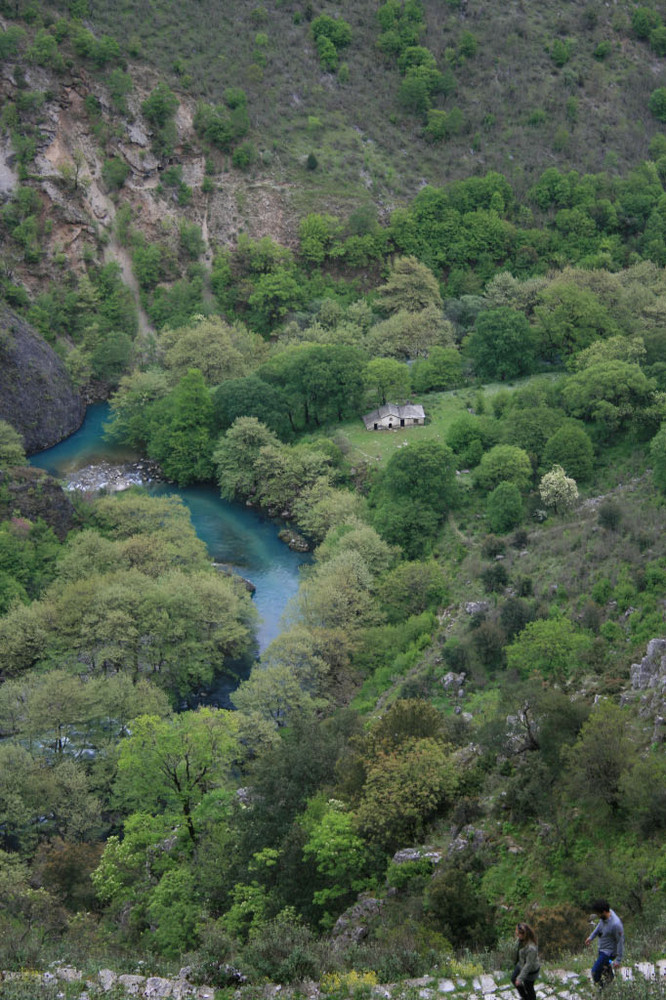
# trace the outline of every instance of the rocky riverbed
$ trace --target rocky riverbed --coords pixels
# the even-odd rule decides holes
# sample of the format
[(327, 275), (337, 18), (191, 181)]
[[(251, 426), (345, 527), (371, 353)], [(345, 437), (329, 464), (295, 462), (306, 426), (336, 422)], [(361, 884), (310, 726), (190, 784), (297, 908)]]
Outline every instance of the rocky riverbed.
[(165, 481), (158, 464), (147, 460), (141, 460), (130, 463), (114, 464), (103, 461), (76, 470), (66, 475), (64, 483), (67, 490), (91, 494), (102, 492), (121, 492), (133, 486), (144, 485), (152, 482)]

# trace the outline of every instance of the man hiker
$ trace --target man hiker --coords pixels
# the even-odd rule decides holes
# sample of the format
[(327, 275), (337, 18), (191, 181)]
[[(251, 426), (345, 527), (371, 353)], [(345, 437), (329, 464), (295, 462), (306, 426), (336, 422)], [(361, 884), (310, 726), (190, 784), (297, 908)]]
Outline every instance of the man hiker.
[(597, 958), (592, 967), (592, 978), (595, 984), (602, 986), (604, 980), (610, 981), (614, 978), (613, 971), (620, 963), (623, 956), (624, 944), (624, 931), (622, 922), (615, 912), (610, 908), (607, 900), (598, 900), (593, 903), (592, 908), (599, 918), (598, 924), (586, 940), (584, 944), (589, 945), (595, 938), (599, 937), (599, 949)]

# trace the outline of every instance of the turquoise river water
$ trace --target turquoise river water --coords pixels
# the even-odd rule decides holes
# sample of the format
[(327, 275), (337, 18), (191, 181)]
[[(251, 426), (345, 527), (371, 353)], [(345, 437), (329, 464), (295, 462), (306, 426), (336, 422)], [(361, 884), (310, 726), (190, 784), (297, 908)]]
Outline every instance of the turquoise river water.
[[(189, 509), (196, 533), (206, 545), (213, 561), (231, 565), (237, 572), (255, 585), (254, 601), (261, 618), (257, 636), (260, 651), (281, 631), (280, 622), (288, 602), (296, 593), (299, 581), (299, 566), (308, 561), (308, 557), (290, 550), (278, 537), (279, 526), (250, 508), (224, 501), (213, 486), (180, 488), (164, 483), (150, 483), (145, 488), (153, 495), (173, 494), (181, 497)], [(31, 464), (44, 469), (57, 478), (65, 478), (80, 469), (103, 461), (118, 464), (135, 461), (141, 457), (135, 453), (106, 441), (103, 435), (103, 424), (110, 414), (105, 403), (89, 406), (82, 427), (63, 442), (30, 458)]]

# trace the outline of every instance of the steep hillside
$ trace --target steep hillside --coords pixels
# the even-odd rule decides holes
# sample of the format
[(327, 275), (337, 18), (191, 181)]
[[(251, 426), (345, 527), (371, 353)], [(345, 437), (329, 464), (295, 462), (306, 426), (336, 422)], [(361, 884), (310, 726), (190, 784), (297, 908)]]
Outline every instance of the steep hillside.
[[(162, 0), (148, 4), (90, 4), (89, 22), (93, 29), (117, 38), (125, 55), (144, 60), (167, 77), (173, 87), (218, 103), (226, 87), (241, 86), (249, 92), (252, 138), (261, 154), (255, 173), (297, 185), (298, 207), (344, 206), (368, 199), (387, 209), (414, 195), (423, 181), (438, 184), (494, 169), (505, 172), (512, 184), (530, 184), (548, 165), (594, 172), (606, 168), (622, 171), (646, 157), (649, 140), (660, 127), (648, 109), (649, 94), (666, 81), (666, 60), (632, 26), (633, 3), (527, 4), (519, 0), (499, 5), (488, 0), (424, 0), (416, 41), (433, 53), (438, 70), (446, 75), (444, 90), (431, 96), (431, 107), (462, 112), (462, 125), (442, 143), (424, 142), (424, 109), (407, 107), (399, 96), (403, 80), (394, 49), (380, 42), (379, 4), (358, 0), (345, 3), (255, 2), (243, 0), (227, 8), (209, 0), (178, 5)], [(352, 34), (333, 71), (323, 71), (311, 27), (321, 13), (348, 21)], [(309, 151), (317, 155), (319, 168), (309, 173), (303, 167)]]

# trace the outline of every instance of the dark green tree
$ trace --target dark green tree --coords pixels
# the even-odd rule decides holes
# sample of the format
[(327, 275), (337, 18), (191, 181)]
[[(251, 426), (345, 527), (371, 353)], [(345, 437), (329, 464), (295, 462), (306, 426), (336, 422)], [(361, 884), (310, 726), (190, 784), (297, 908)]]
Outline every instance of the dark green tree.
[(480, 313), (476, 319), (474, 329), (465, 347), (473, 360), (475, 372), (479, 377), (506, 380), (534, 371), (536, 341), (534, 333), (524, 314), (506, 306)]
[(518, 486), (509, 482), (501, 482), (489, 495), (486, 502), (486, 512), (490, 529), (496, 533), (503, 533), (511, 530), (519, 525), (524, 515), (523, 501)]
[(547, 440), (542, 457), (542, 467), (545, 472), (555, 465), (559, 465), (563, 467), (566, 473), (577, 481), (584, 481), (590, 478), (594, 465), (594, 449), (591, 439), (584, 429), (573, 422), (568, 422), (558, 430)]
[(163, 400), (155, 403), (151, 413), (150, 437), (148, 447), (149, 456), (159, 463), (167, 477), (181, 485), (211, 479), (213, 471), (212, 456), (212, 403), (202, 375), (198, 370), (192, 368), (181, 380), (175, 389)]

